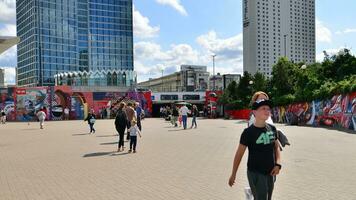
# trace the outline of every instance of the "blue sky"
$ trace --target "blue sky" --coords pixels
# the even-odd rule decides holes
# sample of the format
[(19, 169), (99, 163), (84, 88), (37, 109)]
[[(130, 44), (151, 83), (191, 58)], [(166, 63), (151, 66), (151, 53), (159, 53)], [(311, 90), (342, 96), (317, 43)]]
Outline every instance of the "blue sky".
[[(188, 64), (207, 65), (209, 70), (212, 71), (212, 54), (216, 54), (216, 72), (227, 73), (242, 73), (242, 27), (241, 23), (242, 9), (242, 0), (223, 0), (219, 1), (213, 0), (134, 0), (135, 69), (138, 73), (139, 81), (160, 76), (162, 68), (166, 74), (179, 70), (180, 64)], [(348, 0), (340, 0), (336, 2), (331, 0), (316, 0), (316, 20), (317, 60), (322, 59), (322, 51), (326, 50), (331, 53), (335, 53), (341, 48), (345, 46), (352, 49), (356, 48), (356, 11), (356, 1)], [(0, 35), (16, 35), (15, 16), (15, 0), (0, 0)], [(16, 47), (15, 47), (0, 55), (0, 67), (5, 67), (7, 82), (12, 84), (14, 80), (16, 61)]]

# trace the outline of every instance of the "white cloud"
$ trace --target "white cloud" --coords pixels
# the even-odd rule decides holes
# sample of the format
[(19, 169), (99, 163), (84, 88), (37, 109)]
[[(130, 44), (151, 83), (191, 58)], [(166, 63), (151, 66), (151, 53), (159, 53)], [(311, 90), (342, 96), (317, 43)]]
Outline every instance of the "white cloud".
[[(215, 31), (210, 31), (209, 33), (202, 35), (197, 38), (197, 43), (203, 47), (203, 60), (207, 61), (208, 65), (211, 65), (212, 61), (211, 55), (216, 55), (215, 60), (216, 68), (215, 72), (223, 73), (243, 73), (243, 42), (242, 33), (241, 33), (229, 38), (219, 38)], [(212, 72), (212, 70), (209, 71)]]
[(232, 37), (224, 39), (219, 39), (215, 31), (210, 31), (210, 32), (197, 38), (197, 43), (199, 44), (213, 54), (216, 54), (218, 58), (219, 57), (225, 59), (235, 59), (241, 57), (243, 53), (243, 42), (242, 33)]
[(199, 57), (199, 52), (193, 49), (190, 45), (186, 44), (171, 45), (169, 50), (164, 51), (159, 44), (151, 42), (139, 42), (135, 44), (135, 54), (134, 52), (135, 60), (135, 69), (138, 74), (139, 81), (147, 80), (149, 78), (153, 78), (161, 76), (161, 70), (163, 69), (165, 74), (169, 74), (179, 70), (180, 65), (185, 64), (200, 64)]
[(168, 50), (162, 50), (162, 48), (159, 44), (152, 42), (141, 42), (135, 43), (135, 69), (138, 73), (139, 82), (151, 78), (155, 78), (161, 76), (161, 69), (164, 68), (164, 74), (169, 74), (179, 70), (180, 66), (184, 64), (200, 65), (204, 65), (208, 67), (208, 71), (212, 73), (212, 54), (216, 54), (216, 73), (219, 72), (223, 74), (228, 73), (242, 73), (243, 69), (242, 68), (242, 33), (232, 37), (223, 39), (219, 38), (214, 31), (212, 31), (197, 38), (197, 42), (201, 48), (195, 49), (190, 44), (172, 44)]
[(149, 38), (156, 37), (158, 34), (160, 29), (159, 26), (154, 26), (154, 27), (149, 24), (150, 22), (148, 18), (144, 16), (137, 10), (133, 6), (133, 29), (134, 35), (140, 38)]
[(356, 28), (348, 28), (342, 31), (337, 31), (336, 34), (341, 35), (341, 34), (356, 33)]
[(323, 22), (317, 19), (316, 20), (316, 41), (319, 42), (324, 42), (331, 43), (332, 39), (332, 33), (329, 28), (326, 27)]
[(7, 85), (11, 84), (11, 85), (15, 84), (16, 80), (16, 69), (13, 67), (2, 67), (0, 68), (5, 69), (5, 84)]
[(156, 0), (157, 3), (164, 5), (166, 5), (170, 6), (176, 10), (181, 14), (185, 16), (189, 15), (188, 14), (187, 12), (181, 3), (180, 0)]
[(13, 46), (15, 47), (12, 47), (1, 54), (0, 55), (0, 67), (5, 66), (16, 66), (17, 60), (17, 46)]
[(14, 0), (0, 0), (0, 14), (1, 12), (0, 19), (0, 23), (15, 24), (16, 20), (16, 1)]
[[(17, 46), (15, 45), (16, 46), (12, 47), (1, 54), (0, 55), (0, 67), (5, 66), (16, 66), (17, 58)], [(5, 24), (5, 26), (4, 27), (0, 29), (0, 35), (3, 36), (16, 36), (16, 26), (11, 24)]]
[(0, 29), (0, 35), (3, 36), (16, 36), (16, 25), (10, 24), (5, 24), (3, 28)]
[[(330, 57), (337, 54), (346, 47), (338, 47), (340, 48), (327, 49), (325, 50), (326, 52)], [(318, 62), (322, 62), (324, 60), (325, 54), (324, 56), (324, 51), (319, 53), (316, 56), (316, 61)]]

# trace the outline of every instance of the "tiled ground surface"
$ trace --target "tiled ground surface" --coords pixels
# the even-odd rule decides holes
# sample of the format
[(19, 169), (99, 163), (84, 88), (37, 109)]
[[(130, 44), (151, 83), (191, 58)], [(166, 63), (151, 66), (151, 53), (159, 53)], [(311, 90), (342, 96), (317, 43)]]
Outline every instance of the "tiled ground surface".
[[(217, 120), (198, 120), (199, 128), (183, 131), (160, 119), (145, 119), (143, 123), (144, 129), (142, 138), (138, 142), (138, 154), (116, 153), (117, 137), (112, 120), (98, 120), (96, 125), (97, 133), (89, 136), (87, 124), (81, 121), (53, 122), (46, 122), (44, 130), (40, 130), (38, 123), (33, 123), (29, 126), (24, 123), (10, 123), (0, 126), (0, 200), (45, 199), (63, 200), (70, 199), (74, 200), (83, 199), (162, 200), (172, 199), (183, 200), (217, 200), (244, 199), (243, 188), (247, 186), (246, 175), (246, 153), (239, 171), (236, 186), (230, 188), (227, 184), (236, 147), (241, 133), (247, 124), (241, 121)], [(282, 152), (283, 169), (276, 182), (274, 199), (285, 200), (299, 199), (304, 200), (325, 199), (336, 200), (356, 200), (356, 135), (321, 128), (299, 127), (278, 125), (288, 136), (293, 145)]]

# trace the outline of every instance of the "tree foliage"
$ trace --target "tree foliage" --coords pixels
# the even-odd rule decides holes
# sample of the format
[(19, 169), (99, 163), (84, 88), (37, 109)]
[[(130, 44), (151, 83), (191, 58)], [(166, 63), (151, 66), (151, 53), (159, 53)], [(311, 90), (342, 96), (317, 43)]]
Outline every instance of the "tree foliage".
[(344, 94), (356, 91), (356, 57), (350, 53), (349, 49), (344, 49), (337, 54), (331, 57), (325, 53), (325, 57), (323, 62), (306, 65), (303, 63), (294, 63), (285, 57), (281, 57), (277, 63), (273, 67), (272, 76), (269, 80), (260, 73), (257, 73), (253, 76), (247, 72), (245, 72), (239, 83), (234, 82), (229, 85), (226, 89), (220, 100), (221, 103), (229, 105), (234, 108), (247, 108), (254, 92), (259, 91), (265, 91), (270, 95), (275, 105), (285, 105), (296, 102), (301, 102), (310, 101), (316, 99), (322, 99), (329, 98), (336, 94)]

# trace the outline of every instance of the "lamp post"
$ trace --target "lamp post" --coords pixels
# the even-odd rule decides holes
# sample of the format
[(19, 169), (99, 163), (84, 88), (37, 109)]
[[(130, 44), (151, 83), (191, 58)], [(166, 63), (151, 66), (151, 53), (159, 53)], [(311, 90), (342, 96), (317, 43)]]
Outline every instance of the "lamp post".
[(287, 55), (286, 47), (287, 49), (286, 40), (287, 34), (285, 34), (284, 37), (284, 54), (285, 58), (287, 56), (286, 53)]
[(161, 82), (162, 87), (162, 91), (163, 93), (164, 85), (163, 76), (164, 70), (165, 69), (161, 68), (161, 76), (162, 84)]
[(213, 90), (215, 90), (215, 60), (216, 54), (214, 54), (212, 55), (213, 61)]

